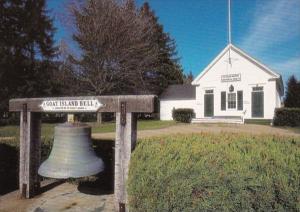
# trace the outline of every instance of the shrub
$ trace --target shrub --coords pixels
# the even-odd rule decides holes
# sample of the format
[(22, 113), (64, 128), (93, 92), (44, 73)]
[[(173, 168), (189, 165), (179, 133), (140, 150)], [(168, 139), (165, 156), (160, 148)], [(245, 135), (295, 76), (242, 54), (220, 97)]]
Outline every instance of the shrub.
[(61, 113), (42, 113), (42, 122), (45, 123), (62, 123), (66, 121), (67, 119), (67, 114)]
[(254, 136), (234, 134), (207, 134), (203, 133), (198, 135), (164, 137), (141, 140), (138, 144), (132, 156), (129, 173), (127, 189), (129, 196), (130, 211), (296, 211), (300, 209), (299, 198), (300, 189), (299, 185), (300, 161), (300, 138), (295, 138), (272, 136)]
[(292, 126), (292, 127), (296, 126), (300, 126), (300, 108), (276, 108), (275, 111), (275, 115), (273, 120), (273, 124), (276, 126)]
[(175, 107), (172, 111), (172, 115), (173, 119), (174, 120), (178, 122), (190, 123), (192, 119), (195, 115), (194, 110), (192, 109), (187, 108), (183, 108), (175, 109)]
[(20, 120), (19, 122), (19, 113), (12, 113), (4, 115), (0, 113), (0, 126), (13, 125), (15, 125), (19, 124)]

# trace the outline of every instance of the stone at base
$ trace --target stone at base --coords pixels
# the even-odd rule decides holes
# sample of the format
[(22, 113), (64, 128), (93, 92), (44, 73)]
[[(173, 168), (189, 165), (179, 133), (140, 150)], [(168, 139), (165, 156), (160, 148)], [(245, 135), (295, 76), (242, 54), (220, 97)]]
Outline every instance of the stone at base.
[(112, 194), (95, 195), (91, 195), (79, 192), (76, 185), (65, 183), (63, 184), (58, 186), (44, 193), (33, 202), (30, 206), (27, 211), (30, 212), (40, 212), (63, 211), (88, 211), (92, 212), (97, 211), (106, 212), (115, 211), (114, 206), (114, 195)]

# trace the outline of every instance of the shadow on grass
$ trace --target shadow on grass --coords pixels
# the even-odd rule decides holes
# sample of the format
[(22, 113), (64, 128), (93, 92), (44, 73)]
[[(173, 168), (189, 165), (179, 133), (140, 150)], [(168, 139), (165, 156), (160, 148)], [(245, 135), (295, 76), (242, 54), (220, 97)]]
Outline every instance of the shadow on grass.
[(4, 143), (0, 143), (0, 195), (2, 195), (17, 189), (18, 187), (18, 168), (19, 154), (18, 149), (16, 146), (12, 146)]
[(274, 126), (274, 128), (283, 129), (283, 130), (287, 130), (293, 133), (300, 134), (300, 126), (291, 127), (289, 126)]
[(300, 126), (295, 126), (297, 127), (290, 127), (289, 130), (293, 131), (295, 133), (300, 134)]
[(114, 188), (114, 147), (115, 143), (114, 140), (110, 140), (92, 139), (94, 149), (98, 157), (101, 157), (104, 163), (105, 167), (104, 171), (98, 174), (91, 180), (87, 180), (79, 181), (78, 188), (80, 192), (92, 195), (94, 195), (113, 194)]

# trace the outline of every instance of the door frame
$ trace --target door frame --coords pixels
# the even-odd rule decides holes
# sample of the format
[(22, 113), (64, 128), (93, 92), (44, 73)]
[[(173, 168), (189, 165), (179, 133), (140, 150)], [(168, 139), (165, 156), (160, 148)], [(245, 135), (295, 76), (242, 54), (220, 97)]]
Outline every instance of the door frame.
[[(205, 90), (204, 97), (204, 109), (203, 107), (204, 111), (204, 117), (213, 117), (214, 115), (214, 93), (212, 89), (208, 90)], [(212, 96), (212, 114), (209, 116), (206, 115), (206, 96)]]
[[(257, 88), (261, 88), (261, 90), (256, 90), (254, 86), (253, 89), (251, 93), (251, 117), (254, 118), (264, 118), (264, 92), (263, 87), (255, 87)], [(252, 96), (256, 93), (261, 93), (262, 95), (262, 100), (261, 104), (262, 108), (260, 109), (262, 109), (261, 114), (263, 115), (259, 116), (255, 115), (254, 112), (254, 104), (255, 98)]]

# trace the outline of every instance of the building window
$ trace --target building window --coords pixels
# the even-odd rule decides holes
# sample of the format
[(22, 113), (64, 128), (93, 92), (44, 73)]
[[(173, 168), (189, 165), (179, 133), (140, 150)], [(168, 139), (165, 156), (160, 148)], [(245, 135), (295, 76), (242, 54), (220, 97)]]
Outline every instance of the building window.
[(212, 89), (210, 90), (205, 90), (205, 94), (213, 94), (213, 90)]
[(228, 109), (236, 109), (236, 93), (228, 93)]
[(226, 93), (227, 92), (223, 91), (221, 93), (221, 110), (224, 111), (226, 110)]
[(237, 91), (237, 99), (238, 105), (237, 106), (238, 110), (243, 110), (243, 91)]
[(258, 92), (263, 91), (263, 87), (253, 87), (252, 90), (253, 88), (253, 92)]

